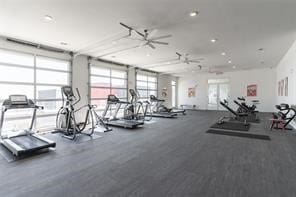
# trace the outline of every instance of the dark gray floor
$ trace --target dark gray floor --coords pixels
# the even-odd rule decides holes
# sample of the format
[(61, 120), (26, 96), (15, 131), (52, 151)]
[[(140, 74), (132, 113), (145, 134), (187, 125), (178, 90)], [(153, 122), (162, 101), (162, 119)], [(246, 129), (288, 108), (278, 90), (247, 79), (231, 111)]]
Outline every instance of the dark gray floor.
[(146, 124), (144, 129), (132, 130), (127, 130), (116, 128), (111, 132), (102, 134), (102, 138), (84, 143), (65, 143), (64, 139), (57, 140), (57, 149), (48, 153), (10, 163), (0, 157), (0, 197), (17, 196), (43, 197), (52, 196), (86, 197), (103, 196), (143, 196), (152, 197), (177, 196), (181, 197), (194, 196), (244, 197), (249, 196), (269, 197), (276, 196), (296, 196), (296, 133), (276, 131), (271, 132), (266, 129), (268, 117), (264, 117), (260, 124), (253, 124), (249, 132), (254, 133), (266, 134), (271, 137), (271, 141), (267, 141), (211, 134), (205, 133), (213, 123), (220, 116), (222, 112), (190, 111), (186, 116), (176, 119), (163, 119), (153, 124)]

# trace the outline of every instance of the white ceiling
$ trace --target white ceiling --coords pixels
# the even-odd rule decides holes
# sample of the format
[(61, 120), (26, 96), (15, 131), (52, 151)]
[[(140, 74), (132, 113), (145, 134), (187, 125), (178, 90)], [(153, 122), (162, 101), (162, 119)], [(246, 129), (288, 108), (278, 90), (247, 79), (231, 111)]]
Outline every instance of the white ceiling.
[[(7, 36), (66, 49), (121, 63), (142, 67), (156, 71), (180, 75), (193, 72), (208, 72), (209, 68), (213, 71), (227, 71), (232, 70), (234, 65), (238, 69), (245, 69), (267, 67), (275, 67), (296, 38), (296, 11), (296, 0), (82, 0), (0, 0), (0, 35)], [(156, 49), (152, 49), (147, 46), (139, 47), (117, 53), (111, 53), (119, 49), (137, 46), (140, 42), (126, 38), (120, 39), (114, 45), (113, 41), (127, 35), (128, 31), (121, 26), (120, 21), (141, 31), (145, 29), (157, 29), (155, 37), (170, 34), (174, 36), (163, 40), (169, 42), (169, 46), (156, 45)], [(184, 63), (158, 66), (154, 63), (163, 62), (173, 62), (177, 57), (176, 52), (189, 54), (189, 59), (204, 58), (201, 62), (202, 70), (198, 70), (197, 63), (188, 65)], [(195, 17), (189, 17), (189, 13), (195, 10), (200, 13)], [(46, 21), (43, 15), (49, 15), (53, 17), (53, 21)], [(215, 43), (211, 42), (212, 37), (219, 40)], [(67, 42), (68, 46), (62, 46), (60, 42)], [(132, 38), (140, 38), (133, 32)], [(260, 48), (264, 48), (264, 52), (257, 51)], [(222, 56), (221, 52), (226, 52), (227, 56)], [(227, 62), (231, 59), (232, 63)]]

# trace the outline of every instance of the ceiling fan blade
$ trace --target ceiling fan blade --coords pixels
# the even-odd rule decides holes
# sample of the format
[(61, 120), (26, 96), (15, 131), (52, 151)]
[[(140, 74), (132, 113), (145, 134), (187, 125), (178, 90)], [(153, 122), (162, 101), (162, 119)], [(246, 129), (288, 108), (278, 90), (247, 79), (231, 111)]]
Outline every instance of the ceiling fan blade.
[(153, 49), (157, 48), (149, 42), (146, 44), (151, 47)]
[(172, 37), (172, 35), (166, 35), (162, 36), (156, 37), (149, 39), (152, 40), (157, 40), (167, 38)]
[(158, 44), (166, 45), (169, 45), (169, 43), (156, 41), (150, 40), (152, 41), (148, 41), (151, 43)]
[(151, 38), (159, 31), (157, 29), (153, 29), (153, 30), (149, 32), (147, 37), (150, 38)]

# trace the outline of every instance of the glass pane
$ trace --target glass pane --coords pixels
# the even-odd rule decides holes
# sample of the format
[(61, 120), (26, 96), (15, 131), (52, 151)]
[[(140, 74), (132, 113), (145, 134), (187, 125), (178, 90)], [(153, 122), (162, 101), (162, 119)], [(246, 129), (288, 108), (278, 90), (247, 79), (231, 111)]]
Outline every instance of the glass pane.
[(147, 81), (147, 76), (145, 75), (137, 74), (137, 80)]
[(215, 83), (228, 83), (229, 81), (229, 79), (227, 78), (221, 78), (223, 79), (219, 78), (221, 79), (217, 78), (219, 79), (208, 79), (208, 84)]
[(16, 94), (23, 94), (27, 96), (27, 98), (33, 99), (34, 97), (34, 86), (32, 85), (18, 85), (4, 84), (0, 84), (0, 100), (8, 99), (9, 95)]
[(127, 96), (127, 90), (125, 89), (112, 89), (111, 93), (112, 91), (112, 95), (113, 93), (116, 97), (121, 98), (126, 98)]
[(37, 100), (44, 99), (61, 99), (61, 87), (53, 86), (37, 86), (36, 89), (36, 98)]
[(127, 87), (126, 80), (124, 79), (113, 79), (112, 77), (112, 87), (122, 88), (126, 88)]
[(172, 85), (172, 106), (175, 107), (176, 107), (176, 86), (174, 85)]
[(127, 72), (126, 71), (112, 70), (112, 77), (123, 78), (127, 78)]
[(36, 130), (41, 131), (43, 131), (53, 129), (56, 127), (56, 116), (49, 116), (47, 117), (37, 117), (36, 124), (37, 122), (36, 126)]
[(148, 88), (151, 89), (156, 90), (157, 88), (157, 84), (155, 83), (150, 83), (149, 81), (148, 86)]
[(15, 52), (10, 51), (6, 50), (0, 50), (0, 62), (12, 64), (24, 65), (29, 66), (34, 66), (34, 56), (32, 55), (26, 54)]
[(69, 64), (71, 64), (67, 61), (64, 61), (51, 58), (41, 57), (37, 57), (36, 60), (36, 67), (41, 68), (45, 68), (54, 69), (58, 70), (69, 71)]
[(103, 99), (105, 100), (91, 100), (91, 104), (94, 105), (98, 106), (96, 108), (96, 110), (104, 110), (106, 106), (107, 102), (107, 99)]
[(110, 89), (108, 88), (91, 88), (91, 98), (104, 98), (108, 99), (107, 98), (110, 93)]
[(29, 128), (31, 123), (31, 119), (29, 118), (25, 119), (21, 119), (9, 120), (5, 118), (3, 128), (3, 132), (4, 134), (10, 132), (17, 132), (17, 131)]
[(52, 71), (38, 70), (37, 68), (36, 79), (37, 83), (54, 84), (62, 84), (67, 85), (68, 83), (68, 78), (69, 74), (67, 73), (58, 72)]
[(91, 68), (91, 74), (98, 75), (107, 76), (111, 76), (110, 71), (110, 69), (108, 68), (101, 68), (93, 66)]
[(137, 82), (136, 86), (137, 84), (137, 89), (148, 89), (147, 84), (147, 82), (137, 81), (136, 84)]
[(19, 67), (7, 66), (0, 65), (0, 79), (1, 81), (12, 82), (22, 82), (33, 83), (34, 81), (34, 70), (30, 68), (23, 68)]
[(141, 98), (146, 97), (144, 98), (148, 98), (148, 91), (146, 90), (138, 90), (139, 93)]
[(62, 105), (62, 101), (39, 101), (38, 100), (37, 105), (42, 106), (45, 108), (42, 110), (38, 110), (38, 115), (44, 115), (53, 114), (57, 114), (57, 113), (59, 109)]
[(155, 82), (156, 84), (157, 80), (157, 77), (152, 76), (148, 76), (148, 81), (151, 82)]
[(111, 86), (110, 83), (110, 78), (108, 77), (109, 78), (103, 77), (91, 76), (91, 86), (105, 87), (109, 87)]
[(157, 97), (157, 91), (149, 90), (148, 93), (149, 98), (151, 96), (149, 95), (153, 95)]

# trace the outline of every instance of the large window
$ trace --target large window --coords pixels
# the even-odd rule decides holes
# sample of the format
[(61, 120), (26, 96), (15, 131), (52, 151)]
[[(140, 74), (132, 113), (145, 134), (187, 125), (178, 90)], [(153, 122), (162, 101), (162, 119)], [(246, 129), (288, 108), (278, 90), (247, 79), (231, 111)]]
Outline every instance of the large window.
[(153, 73), (145, 73), (137, 72), (136, 77), (136, 88), (140, 95), (140, 99), (143, 100), (148, 100), (151, 94), (157, 97), (157, 85), (158, 87), (157, 80), (157, 75)]
[(172, 107), (176, 107), (176, 81), (171, 81), (172, 93)]
[(119, 98), (120, 100), (127, 101), (127, 72), (124, 68), (123, 70), (119, 69), (103, 67), (101, 67), (97, 65), (91, 65), (90, 68), (90, 95), (91, 103), (97, 106), (97, 111), (101, 111), (101, 112), (105, 109), (108, 95), (113, 94)]
[[(37, 104), (43, 106), (45, 110), (38, 110), (37, 119), (35, 127), (39, 130), (51, 129), (55, 127), (55, 118), (57, 111), (61, 105), (61, 94), (60, 90), (62, 85), (69, 85), (70, 81), (70, 61), (62, 60), (40, 56), (39, 55), (16, 52), (0, 49), (0, 104), (12, 94), (25, 94), (28, 98), (33, 100)], [(28, 127), (32, 113), (32, 110), (13, 110), (7, 112), (3, 131), (4, 130), (12, 130), (24, 129)]]

